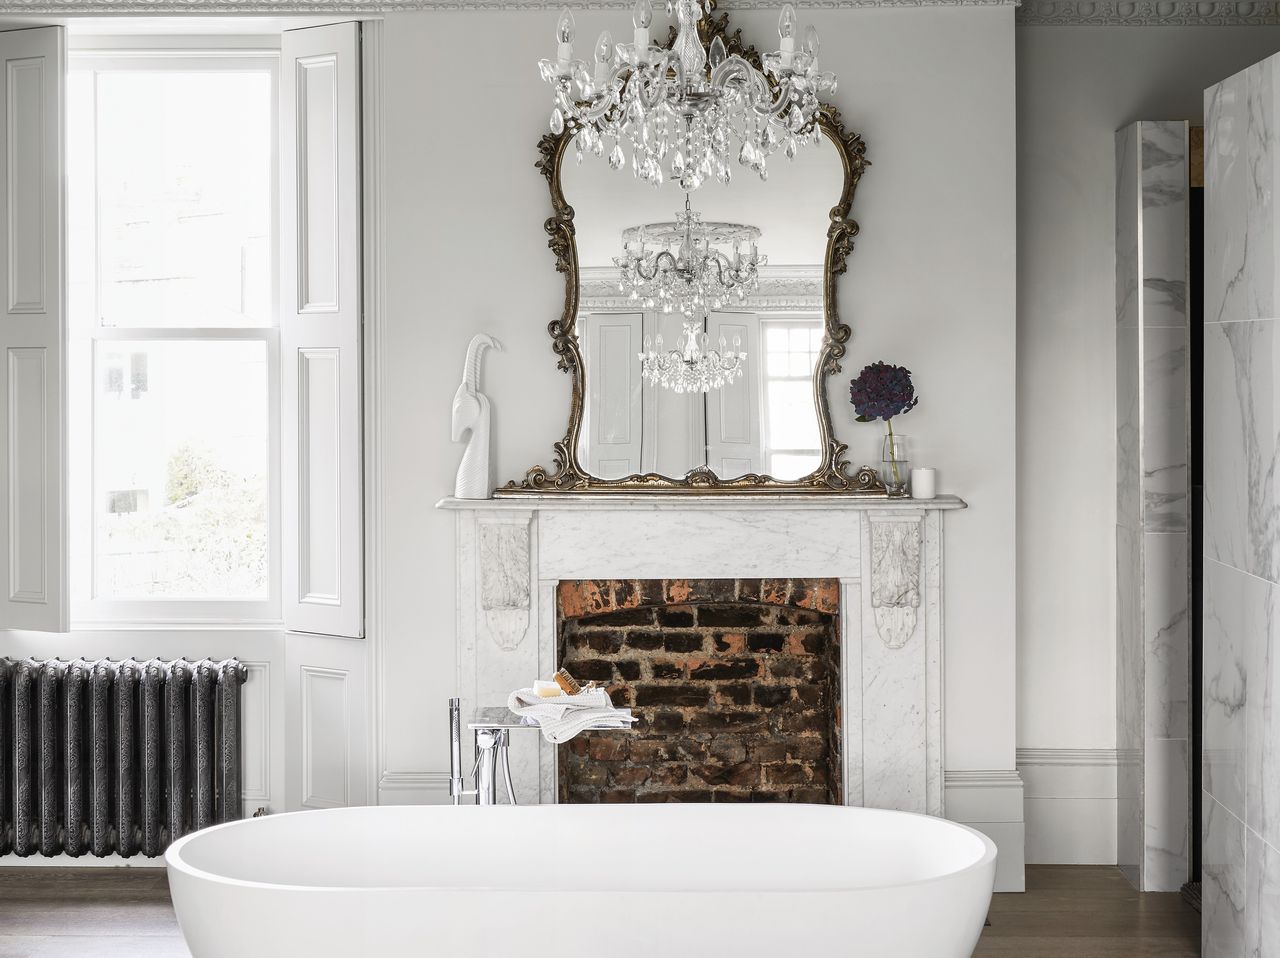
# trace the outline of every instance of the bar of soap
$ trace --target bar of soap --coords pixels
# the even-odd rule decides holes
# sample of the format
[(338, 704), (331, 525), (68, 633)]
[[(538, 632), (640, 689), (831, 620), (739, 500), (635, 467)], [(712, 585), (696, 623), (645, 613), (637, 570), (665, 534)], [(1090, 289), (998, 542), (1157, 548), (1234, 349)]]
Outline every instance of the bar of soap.
[(548, 698), (561, 696), (563, 693), (559, 685), (553, 681), (536, 680), (534, 684), (534, 691), (540, 697)]

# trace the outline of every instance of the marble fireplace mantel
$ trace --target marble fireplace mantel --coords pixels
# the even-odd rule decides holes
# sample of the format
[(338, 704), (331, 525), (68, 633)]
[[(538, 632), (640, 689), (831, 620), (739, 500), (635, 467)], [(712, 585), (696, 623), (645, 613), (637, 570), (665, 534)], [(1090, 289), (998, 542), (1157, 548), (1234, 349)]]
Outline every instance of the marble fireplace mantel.
[[(967, 507), (954, 495), (925, 500), (799, 495), (640, 496), (548, 494), (485, 500), (442, 499), (436, 506), (457, 513), (457, 685), (465, 710), (504, 703), (510, 691), (556, 670), (556, 585), (561, 580), (695, 578), (838, 578), (842, 653), (843, 794), (849, 804), (943, 814), (943, 513)], [(512, 745), (512, 770), (519, 795), (555, 802), (555, 750), (532, 731)]]

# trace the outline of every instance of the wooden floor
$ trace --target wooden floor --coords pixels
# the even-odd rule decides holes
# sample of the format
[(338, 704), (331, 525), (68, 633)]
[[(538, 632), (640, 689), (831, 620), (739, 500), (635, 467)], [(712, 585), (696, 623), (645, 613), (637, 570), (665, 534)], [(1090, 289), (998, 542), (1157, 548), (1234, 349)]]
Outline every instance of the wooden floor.
[[(1199, 916), (1184, 905), (1177, 895), (1137, 895), (1115, 868), (1076, 866), (1029, 866), (1026, 895), (995, 895), (987, 931), (974, 956), (985, 958), (1190, 958), (1199, 954)], [(0, 958), (189, 958), (173, 914), (163, 869), (86, 869), (0, 868)]]
[(1025, 894), (994, 895), (987, 928), (974, 958), (1174, 958), (1196, 958), (1200, 953), (1200, 916), (1175, 894), (1138, 894), (1116, 868), (1095, 866), (1027, 866)]

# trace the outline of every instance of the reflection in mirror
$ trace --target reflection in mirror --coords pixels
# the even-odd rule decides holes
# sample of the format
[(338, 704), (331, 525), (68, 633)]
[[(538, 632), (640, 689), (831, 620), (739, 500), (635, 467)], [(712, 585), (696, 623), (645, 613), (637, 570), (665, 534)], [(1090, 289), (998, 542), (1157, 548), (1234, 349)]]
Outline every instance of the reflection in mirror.
[(702, 466), (723, 480), (753, 473), (797, 481), (821, 466), (820, 434), (814, 400), (816, 368), (824, 337), (823, 270), (830, 210), (839, 200), (844, 180), (840, 155), (823, 136), (819, 145), (805, 148), (791, 161), (770, 165), (767, 181), (738, 168), (729, 184), (707, 183), (688, 197), (676, 188), (657, 188), (597, 161), (574, 162), (572, 146), (561, 171), (565, 200), (574, 208), (580, 282), (577, 332), (584, 366), (584, 411), (577, 456), (588, 473), (605, 480), (652, 472), (677, 479)]

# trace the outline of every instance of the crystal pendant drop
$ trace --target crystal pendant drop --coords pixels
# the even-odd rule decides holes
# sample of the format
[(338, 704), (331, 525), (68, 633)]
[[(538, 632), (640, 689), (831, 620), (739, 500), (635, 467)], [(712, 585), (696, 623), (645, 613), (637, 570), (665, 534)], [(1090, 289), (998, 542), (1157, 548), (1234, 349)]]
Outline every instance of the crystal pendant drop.
[(620, 145), (616, 143), (609, 155), (609, 166), (615, 171), (621, 168), (625, 161), (624, 155)]
[(565, 128), (565, 121), (564, 116), (560, 108), (556, 106), (553, 110), (550, 117), (549, 126), (552, 133), (557, 136), (561, 135)]

